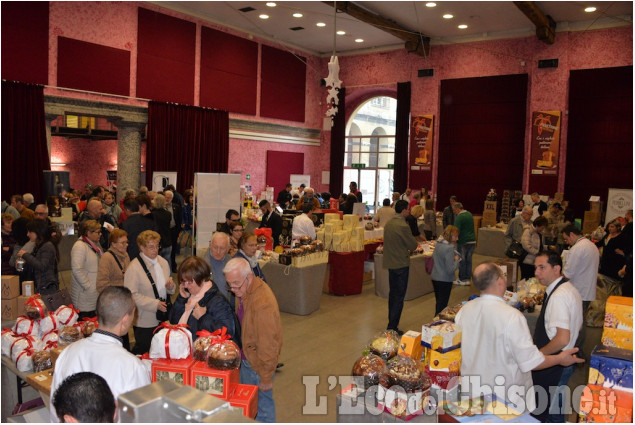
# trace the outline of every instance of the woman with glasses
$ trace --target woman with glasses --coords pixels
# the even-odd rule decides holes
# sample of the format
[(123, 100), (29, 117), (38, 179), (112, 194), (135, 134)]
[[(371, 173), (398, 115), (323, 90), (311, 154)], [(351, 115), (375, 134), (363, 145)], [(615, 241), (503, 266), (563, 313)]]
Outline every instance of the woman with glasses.
[(243, 258), (248, 261), (253, 271), (254, 275), (266, 282), (265, 276), (258, 262), (257, 251), (257, 237), (252, 233), (243, 233), (243, 234), (238, 243), (239, 249), (237, 253), (232, 258)]
[[(175, 284), (170, 275), (170, 267), (167, 261), (158, 255), (160, 248), (160, 235), (156, 232), (149, 229), (139, 234), (137, 241), (140, 251), (139, 255), (132, 259), (124, 275), (124, 286), (131, 290), (136, 306), (137, 312), (133, 325), (135, 340), (133, 354), (143, 354), (149, 351), (154, 329), (160, 324), (157, 312), (166, 313), (168, 308), (167, 300), (175, 291)], [(153, 285), (156, 289), (156, 296)]]
[(243, 235), (244, 231), (244, 227), (240, 221), (238, 221), (229, 223), (230, 235), (230, 246), (228, 254), (231, 258), (238, 252), (239, 248), (239, 241)]
[(225, 327), (232, 340), (240, 347), (240, 326), (237, 318), (227, 300), (216, 285), (210, 278), (211, 268), (202, 258), (191, 256), (183, 261), (178, 269), (178, 279), (180, 283), (179, 293), (170, 315), (170, 323), (175, 324), (187, 324), (191, 330), (193, 341), (197, 339), (197, 332), (203, 330), (212, 332)]
[(73, 246), (71, 252), (71, 267), (72, 271), (71, 284), (71, 299), (75, 308), (79, 309), (79, 319), (96, 316), (96, 305), (98, 294), (96, 283), (99, 261), (103, 253), (100, 244), (101, 232), (101, 224), (95, 220), (86, 220), (80, 223), (80, 237)]

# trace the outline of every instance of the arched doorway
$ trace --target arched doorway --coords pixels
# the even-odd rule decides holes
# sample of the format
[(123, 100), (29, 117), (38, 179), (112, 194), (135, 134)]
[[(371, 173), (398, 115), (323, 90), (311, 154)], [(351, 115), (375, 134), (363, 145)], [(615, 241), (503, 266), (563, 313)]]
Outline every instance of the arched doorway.
[(343, 187), (346, 192), (350, 182), (355, 181), (362, 192), (367, 211), (374, 212), (381, 205), (384, 198), (390, 199), (393, 189), (393, 178), (396, 118), (396, 99), (388, 96), (374, 97), (363, 103), (352, 113), (347, 123), (345, 155), (343, 175)]

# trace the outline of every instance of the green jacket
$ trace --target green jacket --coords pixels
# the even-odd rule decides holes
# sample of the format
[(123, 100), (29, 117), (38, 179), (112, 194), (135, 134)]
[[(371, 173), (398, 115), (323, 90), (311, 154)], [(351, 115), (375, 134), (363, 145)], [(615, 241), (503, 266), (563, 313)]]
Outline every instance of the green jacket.
[(410, 266), (410, 256), (409, 252), (417, 249), (418, 243), (412, 234), (409, 226), (402, 215), (398, 214), (389, 220), (384, 228), (383, 261), (383, 269), (397, 269)]
[(457, 243), (458, 244), (474, 243), (476, 240), (474, 226), (474, 222), (472, 214), (468, 210), (463, 210), (457, 216), (456, 214), (454, 224), (459, 230), (459, 237)]

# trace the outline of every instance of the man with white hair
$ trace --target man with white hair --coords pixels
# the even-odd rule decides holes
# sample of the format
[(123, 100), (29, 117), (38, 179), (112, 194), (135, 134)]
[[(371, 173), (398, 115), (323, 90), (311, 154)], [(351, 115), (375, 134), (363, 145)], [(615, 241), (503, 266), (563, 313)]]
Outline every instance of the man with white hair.
[(515, 241), (521, 242), (522, 236), (525, 230), (531, 226), (532, 222), (531, 218), (533, 214), (533, 210), (531, 206), (526, 206), (522, 209), (522, 213), (518, 216), (515, 217), (510, 221), (504, 237), (506, 249), (508, 249), (512, 242)]
[(31, 209), (31, 207), (34, 203), (34, 198), (33, 194), (29, 193), (25, 193), (23, 196), (23, 200), (24, 204), (27, 208)]
[(213, 281), (218, 288), (219, 292), (227, 299), (233, 311), (235, 307), (235, 295), (228, 289), (223, 271), (224, 267), (230, 259), (229, 253), (230, 245), (230, 236), (226, 233), (218, 231), (213, 234), (210, 241), (208, 252), (204, 255), (203, 260), (209, 264), (212, 271), (211, 277)]
[(241, 325), (244, 358), (240, 368), (240, 383), (258, 386), (258, 409), (256, 420), (262, 422), (276, 422), (275, 406), (273, 395), (273, 381), (282, 344), (282, 333), (278, 303), (273, 293), (267, 284), (253, 274), (250, 264), (244, 258), (232, 258), (223, 269), (228, 288), (236, 295), (236, 313)]
[(301, 197), (296, 207), (297, 210), (302, 210), (302, 207), (305, 203), (313, 205), (313, 209), (320, 209), (320, 204), (318, 200), (314, 195), (314, 188), (307, 187), (304, 191), (304, 196)]

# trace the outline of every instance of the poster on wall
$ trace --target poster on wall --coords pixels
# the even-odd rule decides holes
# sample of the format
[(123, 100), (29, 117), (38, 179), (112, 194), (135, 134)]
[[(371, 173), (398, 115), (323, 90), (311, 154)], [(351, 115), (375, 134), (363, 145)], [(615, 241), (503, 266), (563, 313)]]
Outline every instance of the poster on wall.
[(411, 117), (410, 146), (410, 170), (430, 171), (432, 163), (433, 126), (433, 115), (414, 115)]
[(531, 159), (531, 174), (535, 175), (556, 176), (558, 175), (561, 111), (537, 111), (532, 113)]
[(177, 171), (153, 171), (152, 187), (151, 191), (159, 192), (163, 191), (166, 186), (170, 184), (174, 185), (176, 188), (177, 175)]
[(310, 180), (311, 175), (294, 174), (290, 174), (290, 183), (292, 184), (293, 190), (294, 190), (298, 189), (301, 184), (305, 184), (306, 187), (311, 187)]
[(107, 173), (106, 188), (107, 190), (112, 192), (116, 191), (117, 183), (117, 170), (107, 170), (106, 173)]
[(627, 211), (633, 209), (633, 193), (632, 189), (623, 189), (609, 188), (608, 195), (608, 200), (606, 204), (606, 208), (605, 225), (615, 218), (618, 217), (624, 217)]

